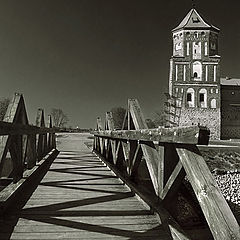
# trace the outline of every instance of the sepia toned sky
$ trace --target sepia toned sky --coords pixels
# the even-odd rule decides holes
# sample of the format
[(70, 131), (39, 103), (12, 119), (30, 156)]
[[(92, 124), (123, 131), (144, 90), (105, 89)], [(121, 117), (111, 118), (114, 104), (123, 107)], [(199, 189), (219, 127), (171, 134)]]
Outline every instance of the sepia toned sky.
[[(24, 94), (30, 121), (34, 122), (37, 108), (43, 107), (48, 114), (51, 108), (61, 108), (70, 118), (70, 125), (86, 128), (95, 126), (95, 120), (97, 116), (102, 116), (113, 107), (120, 106), (126, 107), (128, 98), (137, 98), (146, 117), (151, 117), (153, 112), (162, 109), (164, 98), (164, 92), (167, 92), (168, 84), (169, 59), (172, 51), (171, 30), (176, 27), (192, 7), (192, 0), (170, 0), (166, 1), (156, 0), (33, 0), (0, 0), (0, 97), (11, 97), (14, 92), (20, 92)], [(221, 29), (220, 41), (221, 69), (221, 75), (240, 78), (240, 18), (239, 13), (240, 5), (239, 1), (200, 0), (196, 1), (196, 8), (207, 21)]]

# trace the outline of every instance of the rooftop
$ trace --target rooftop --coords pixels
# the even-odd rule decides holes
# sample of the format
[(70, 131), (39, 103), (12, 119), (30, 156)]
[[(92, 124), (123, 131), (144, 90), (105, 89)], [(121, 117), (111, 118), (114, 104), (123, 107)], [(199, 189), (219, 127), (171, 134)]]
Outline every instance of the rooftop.
[(227, 77), (225, 78), (220, 78), (220, 81), (221, 85), (231, 85), (240, 86), (240, 79), (235, 78), (231, 78)]
[(171, 31), (174, 31), (182, 29), (213, 29), (217, 31), (221, 30), (220, 29), (206, 22), (200, 15), (197, 11), (198, 10), (194, 9), (195, 8), (191, 9), (179, 25)]

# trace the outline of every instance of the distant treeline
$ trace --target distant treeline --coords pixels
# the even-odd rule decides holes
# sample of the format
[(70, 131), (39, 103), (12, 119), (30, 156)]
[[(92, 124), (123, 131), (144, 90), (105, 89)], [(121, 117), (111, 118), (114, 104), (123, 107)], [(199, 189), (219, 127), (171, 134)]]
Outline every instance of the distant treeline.
[(92, 131), (91, 127), (90, 129), (86, 129), (84, 128), (85, 129), (79, 128), (62, 128), (61, 127), (60, 132), (66, 132), (81, 133), (87, 133)]

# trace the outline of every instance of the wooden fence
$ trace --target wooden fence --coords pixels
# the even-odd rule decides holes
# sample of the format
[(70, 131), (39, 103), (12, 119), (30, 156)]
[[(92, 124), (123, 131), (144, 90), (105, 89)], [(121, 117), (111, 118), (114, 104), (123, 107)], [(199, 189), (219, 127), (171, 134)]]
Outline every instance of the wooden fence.
[(9, 105), (3, 121), (0, 121), (0, 180), (12, 180), (14, 184), (19, 181), (23, 176), (24, 170), (33, 168), (39, 160), (40, 161), (47, 153), (56, 148), (56, 144), (55, 135), (56, 129), (53, 128), (51, 115), (48, 118), (48, 122), (47, 127), (45, 126), (44, 113), (43, 109), (38, 109), (36, 122), (36, 126), (29, 125), (27, 114), (24, 101), (23, 95), (16, 93), (11, 101)]
[[(138, 169), (143, 158), (145, 160), (152, 184), (154, 193), (159, 200), (159, 205), (172, 200), (176, 195), (186, 175), (191, 185), (214, 239), (218, 240), (239, 239), (240, 233), (239, 226), (235, 218), (223, 196), (208, 167), (200, 153), (197, 147), (198, 144), (208, 144), (209, 138), (209, 131), (205, 128), (199, 126), (166, 128), (162, 127), (155, 129), (148, 129), (137, 99), (130, 99), (128, 102), (128, 107), (124, 122), (123, 127), (127, 125), (127, 129), (115, 130), (113, 118), (109, 111), (106, 115), (106, 120), (104, 128), (99, 117), (97, 120), (97, 131), (94, 132), (94, 151), (101, 157), (109, 162), (130, 179), (134, 179), (138, 173)], [(166, 218), (167, 224), (173, 239), (190, 239), (186, 234), (182, 233), (178, 225), (174, 225), (178, 227), (172, 227), (170, 221)]]

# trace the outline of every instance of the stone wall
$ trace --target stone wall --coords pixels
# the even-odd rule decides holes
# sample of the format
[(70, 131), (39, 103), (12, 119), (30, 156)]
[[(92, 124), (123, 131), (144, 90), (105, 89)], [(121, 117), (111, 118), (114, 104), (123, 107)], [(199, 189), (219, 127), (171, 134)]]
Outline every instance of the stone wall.
[(213, 139), (220, 139), (221, 126), (220, 113), (220, 108), (214, 109), (194, 108), (190, 108), (182, 107), (179, 125), (182, 126), (198, 125), (208, 127), (210, 131), (210, 138)]
[(222, 95), (221, 102), (221, 127), (222, 131), (221, 138), (224, 139), (240, 139), (240, 86), (228, 85), (226, 86), (222, 85), (221, 88), (221, 97)]

